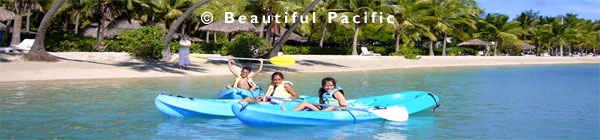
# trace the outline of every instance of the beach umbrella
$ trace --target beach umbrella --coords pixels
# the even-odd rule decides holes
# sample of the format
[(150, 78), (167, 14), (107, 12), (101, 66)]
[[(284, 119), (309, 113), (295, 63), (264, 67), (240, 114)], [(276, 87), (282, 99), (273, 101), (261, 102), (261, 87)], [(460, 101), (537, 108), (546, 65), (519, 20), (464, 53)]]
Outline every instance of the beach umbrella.
[(474, 39), (464, 42), (458, 44), (457, 46), (486, 46), (490, 44), (484, 41), (482, 41), (478, 39)]
[(15, 15), (14, 13), (5, 9), (1, 7), (0, 8), (0, 21), (5, 21), (14, 19)]
[(260, 30), (253, 25), (249, 23), (242, 23), (237, 20), (235, 20), (231, 23), (225, 23), (224, 19), (199, 28), (198, 30), (203, 31), (218, 32), (227, 33), (246, 32), (252, 32), (259, 33)]
[(521, 48), (523, 50), (530, 50), (536, 48), (536, 47), (527, 43), (523, 42), (522, 42), (517, 45), (517, 46)]

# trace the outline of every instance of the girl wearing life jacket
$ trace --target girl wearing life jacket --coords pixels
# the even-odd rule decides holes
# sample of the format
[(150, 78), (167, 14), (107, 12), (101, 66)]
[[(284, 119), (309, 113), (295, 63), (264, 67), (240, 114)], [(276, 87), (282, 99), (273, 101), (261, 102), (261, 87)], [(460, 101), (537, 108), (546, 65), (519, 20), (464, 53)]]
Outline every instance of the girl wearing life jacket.
[[(293, 111), (297, 111), (304, 110), (307, 108), (313, 111), (322, 111), (343, 110), (347, 110), (347, 106), (346, 102), (342, 88), (336, 86), (336, 82), (334, 78), (328, 77), (327, 77), (322, 80), (322, 88), (319, 89), (319, 95), (320, 99), (318, 103), (328, 105), (326, 106), (322, 106), (309, 103), (305, 101), (293, 109)], [(282, 110), (286, 110), (286, 109), (283, 105), (281, 108)]]
[(227, 89), (234, 88), (239, 88), (249, 90), (254, 90), (258, 88), (258, 86), (253, 82), (252, 78), (253, 78), (259, 74), (262, 70), (263, 66), (263, 58), (259, 59), (260, 63), (259, 69), (253, 74), (250, 77), (251, 69), (250, 67), (243, 67), (240, 73), (241, 74), (239, 74), (233, 70), (233, 68), (231, 62), (234, 59), (229, 57), (228, 64), (229, 69), (236, 78), (233, 85), (226, 85)]
[(280, 72), (274, 72), (271, 77), (272, 77), (272, 83), (269, 87), (263, 98), (263, 96), (259, 96), (255, 99), (251, 97), (247, 97), (240, 101), (238, 102), (254, 102), (258, 100), (259, 101), (270, 101), (268, 100), (269, 99), (265, 100), (264, 99), (269, 97), (270, 96), (282, 98), (294, 99), (298, 99), (299, 97), (292, 87), (292, 83), (288, 81), (283, 81), (284, 77), (282, 73)]

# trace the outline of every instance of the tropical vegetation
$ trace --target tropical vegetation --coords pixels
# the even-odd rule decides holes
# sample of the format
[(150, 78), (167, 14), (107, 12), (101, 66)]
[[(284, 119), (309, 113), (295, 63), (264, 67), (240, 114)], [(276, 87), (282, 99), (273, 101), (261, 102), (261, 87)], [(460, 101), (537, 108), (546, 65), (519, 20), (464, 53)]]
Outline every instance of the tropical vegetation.
[[(176, 44), (170, 42), (174, 36), (184, 34), (207, 41), (196, 42), (191, 51), (202, 53), (217, 53), (250, 57), (269, 57), (278, 52), (289, 54), (318, 54), (359, 55), (358, 47), (366, 47), (370, 50), (385, 55), (399, 55), (415, 58), (419, 55), (456, 55), (473, 54), (486, 48), (481, 46), (458, 47), (456, 44), (474, 39), (478, 39), (491, 43), (492, 55), (518, 55), (525, 51), (519, 47), (523, 42), (537, 47), (528, 51), (539, 55), (546, 53), (560, 56), (577, 53), (587, 54), (591, 53), (596, 54), (600, 44), (600, 21), (580, 18), (575, 14), (567, 13), (553, 17), (543, 16), (538, 12), (531, 10), (524, 11), (512, 19), (507, 15), (496, 13), (484, 13), (475, 0), (284, 0), (102, 0), (3, 0), (0, 7), (14, 12), (17, 18), (7, 21), (1, 21), (8, 27), (1, 32), (4, 39), (0, 42), (0, 46), (7, 46), (17, 44), (24, 38), (43, 39), (35, 42), (38, 46), (33, 53), (44, 53), (48, 51), (118, 51), (129, 52), (137, 56), (151, 60), (167, 60), (171, 54), (177, 51)], [(223, 33), (199, 31), (198, 28), (207, 25), (201, 21), (203, 12), (213, 13), (213, 22), (223, 20), (225, 12), (233, 12), (235, 17), (253, 15), (271, 17), (282, 15), (292, 19), (291, 12), (297, 12), (296, 19), (304, 15), (318, 20), (305, 23), (257, 23), (253, 25), (261, 31), (257, 33)], [(120, 20), (136, 21), (142, 26), (147, 26), (134, 31), (121, 31), (120, 35), (106, 38), (106, 33), (108, 28), (115, 28)], [(383, 23), (363, 22), (374, 12), (383, 16), (393, 16), (393, 23)], [(340, 15), (351, 17), (358, 16), (358, 23), (343, 23)], [(304, 37), (307, 41), (286, 41), (291, 33)], [(327, 22), (328, 12), (335, 12), (340, 16), (331, 23)], [(292, 29), (284, 34), (280, 34), (281, 28)]]

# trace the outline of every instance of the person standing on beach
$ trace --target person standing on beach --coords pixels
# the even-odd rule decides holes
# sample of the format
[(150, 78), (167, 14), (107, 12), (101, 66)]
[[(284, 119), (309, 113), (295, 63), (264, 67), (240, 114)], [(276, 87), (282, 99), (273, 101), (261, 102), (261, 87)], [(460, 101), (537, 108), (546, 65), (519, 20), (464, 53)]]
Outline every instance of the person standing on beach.
[(189, 49), (191, 46), (191, 41), (189, 41), (187, 36), (185, 35), (183, 35), (182, 40), (179, 41), (179, 47), (180, 45), (179, 52), (179, 69), (182, 69), (183, 66), (183, 69), (188, 69), (188, 65), (191, 65), (191, 62), (189, 57), (185, 57), (188, 55), (189, 55)]

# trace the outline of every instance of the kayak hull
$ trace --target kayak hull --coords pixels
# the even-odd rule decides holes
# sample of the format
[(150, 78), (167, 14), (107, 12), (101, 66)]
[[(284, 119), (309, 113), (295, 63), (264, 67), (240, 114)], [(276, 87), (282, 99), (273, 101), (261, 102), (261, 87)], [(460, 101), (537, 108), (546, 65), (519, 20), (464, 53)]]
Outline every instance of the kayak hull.
[[(355, 110), (335, 111), (296, 111), (280, 110), (281, 106), (285, 106), (285, 108), (290, 110), (300, 103), (288, 103), (286, 104), (233, 104), (231, 108), (235, 116), (244, 123), (253, 126), (275, 126), (298, 125), (325, 125), (341, 123), (350, 123), (383, 119), (369, 112)], [(439, 99), (436, 95), (428, 92), (420, 91), (410, 91), (385, 95), (356, 99), (347, 101), (349, 107), (354, 108), (371, 109), (375, 107), (390, 107), (394, 106), (405, 107), (410, 114), (422, 111), (437, 105)]]
[(252, 91), (244, 89), (236, 88), (225, 89), (219, 93), (218, 99), (243, 99), (247, 97), (250, 97), (255, 98), (258, 96), (263, 96), (263, 91), (261, 87), (259, 86), (257, 89)]
[(234, 115), (231, 111), (231, 105), (239, 101), (239, 99), (207, 99), (187, 98), (179, 96), (178, 97), (169, 95), (159, 94), (155, 100), (155, 105), (158, 110), (163, 114), (170, 117), (220, 117), (218, 116), (227, 117), (233, 117)]
[[(158, 111), (167, 116), (172, 117), (235, 117), (231, 110), (232, 104), (238, 103), (239, 99), (206, 99), (192, 98), (188, 98), (181, 96), (175, 96), (160, 94), (155, 98), (155, 105)], [(310, 101), (313, 102), (319, 101), (317, 97), (300, 96), (301, 98), (296, 100)]]

